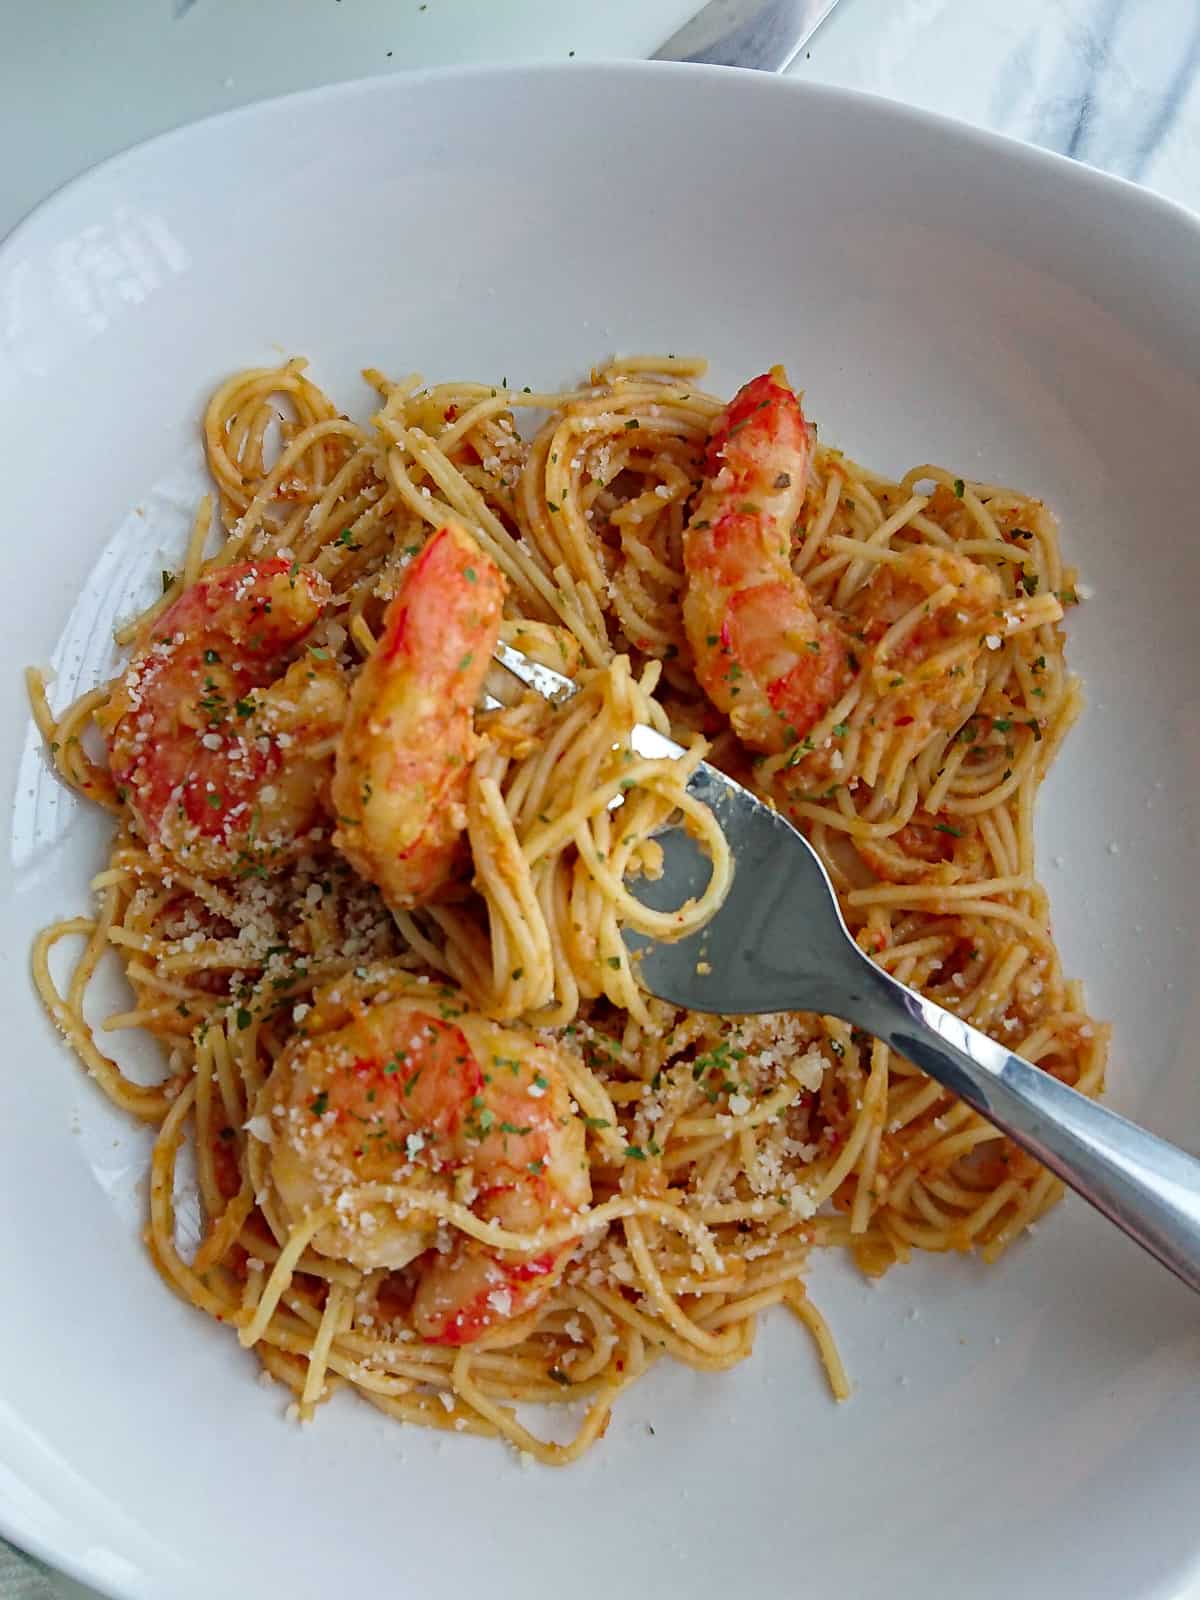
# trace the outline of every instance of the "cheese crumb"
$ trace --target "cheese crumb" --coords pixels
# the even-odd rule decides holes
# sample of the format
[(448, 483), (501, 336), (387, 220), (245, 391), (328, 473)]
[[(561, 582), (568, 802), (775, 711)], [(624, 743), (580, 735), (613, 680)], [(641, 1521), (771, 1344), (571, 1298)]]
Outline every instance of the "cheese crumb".
[(803, 1089), (815, 1091), (820, 1089), (828, 1064), (825, 1057), (817, 1044), (812, 1043), (804, 1054), (792, 1063), (791, 1068), (792, 1075)]

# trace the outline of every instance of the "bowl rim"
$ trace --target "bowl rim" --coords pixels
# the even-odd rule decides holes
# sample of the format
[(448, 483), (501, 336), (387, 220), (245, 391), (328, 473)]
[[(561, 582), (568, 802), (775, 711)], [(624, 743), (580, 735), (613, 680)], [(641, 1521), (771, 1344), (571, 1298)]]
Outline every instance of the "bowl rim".
[(1185, 229), (1200, 246), (1200, 212), (1129, 179), (1025, 140), (871, 91), (811, 81), (797, 76), (702, 63), (622, 58), (607, 58), (576, 62), (508, 61), (412, 68), (331, 82), (222, 109), (141, 139), (90, 165), (53, 188), (0, 237), (0, 270), (7, 265), (6, 257), (75, 190), (102, 176), (113, 176), (148, 152), (160, 152), (205, 136), (213, 126), (234, 126), (277, 114), (284, 107), (298, 112), (331, 99), (390, 96), (421, 85), (489, 80), (626, 75), (637, 80), (668, 76), (718, 83), (754, 80), (765, 94), (794, 95), (838, 105), (859, 106), (870, 114), (892, 116), (911, 127), (951, 137), (975, 148), (1102, 192), (1120, 190), (1125, 200)]
[[(171, 159), (225, 127), (238, 128), (337, 101), (395, 97), (430, 86), (557, 79), (622, 77), (636, 84), (666, 77), (706, 83), (722, 94), (722, 85), (754, 81), (756, 94), (792, 96), (845, 111), (855, 109), (920, 133), (947, 139), (988, 159), (1007, 163), (1009, 173), (1031, 172), (1076, 192), (1085, 188), (1095, 196), (1120, 195), (1122, 204), (1180, 233), (1180, 249), (1200, 250), (1200, 212), (1128, 179), (1026, 141), (875, 92), (748, 69), (699, 63), (617, 58), (569, 62), (507, 61), (410, 68), (331, 82), (222, 109), (137, 141), (70, 176), (37, 202), (0, 238), (0, 277), (44, 226), (52, 225), (57, 214), (92, 183), (117, 177), (151, 154)], [(135, 1592), (132, 1588), (113, 1589), (101, 1561), (92, 1561), (55, 1542), (28, 1513), (0, 1502), (0, 1536), (55, 1571), (121, 1600)], [(53, 1519), (62, 1519), (61, 1507), (42, 1501)]]

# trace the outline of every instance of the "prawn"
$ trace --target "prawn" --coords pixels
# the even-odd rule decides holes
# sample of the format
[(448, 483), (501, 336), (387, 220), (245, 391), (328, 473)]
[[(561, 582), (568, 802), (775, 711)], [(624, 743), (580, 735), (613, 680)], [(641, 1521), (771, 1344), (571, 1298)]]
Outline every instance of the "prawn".
[(472, 715), (499, 633), (505, 582), (498, 568), (463, 528), (449, 523), (434, 534), (408, 569), (386, 613), (381, 638), (352, 687), (349, 712), (337, 749), (332, 796), (340, 825), (333, 840), (360, 874), (377, 884), (391, 907), (404, 910), (445, 895), (460, 872), (469, 766), (477, 744)]
[(153, 850), (165, 853), (186, 869), (213, 879), (255, 871), (293, 852), (319, 814), (331, 764), (333, 740), (344, 716), (345, 688), (339, 667), (312, 652), (286, 665), (287, 655), (312, 631), (330, 598), (329, 585), (317, 570), (274, 558), (222, 567), (193, 582), (154, 622), (96, 719), (106, 738), (110, 769), (119, 798), (127, 804), (137, 830)]
[(850, 652), (836, 624), (817, 615), (805, 584), (791, 568), (791, 531), (804, 499), (811, 450), (810, 429), (780, 367), (747, 383), (716, 420), (708, 445), (704, 482), (684, 536), (683, 559), (686, 578), (683, 618), (698, 680), (711, 701), (728, 716), (736, 735), (749, 747), (767, 753), (778, 753), (802, 738), (842, 693), (850, 678)]
[(876, 728), (902, 730), (914, 749), (922, 747), (935, 733), (955, 730), (978, 699), (986, 677), (985, 642), (990, 636), (997, 645), (1005, 627), (1003, 590), (994, 572), (983, 564), (948, 549), (918, 547), (901, 550), (893, 564), (883, 568), (862, 591), (856, 619), (862, 640), (867, 647), (866, 676), (879, 701), (874, 712)]
[[(563, 1222), (591, 1199), (583, 1122), (572, 1111), (562, 1047), (505, 1028), (468, 1009), (456, 989), (407, 974), (396, 974), (381, 986), (348, 978), (332, 985), (304, 1019), (303, 1032), (283, 1051), (260, 1095), (251, 1127), (269, 1147), (268, 1177), (286, 1226), (364, 1184), (395, 1183), (460, 1201), (481, 1218), (521, 1232)], [(446, 1250), (434, 1215), (413, 1210), (401, 1216), (338, 1206), (337, 1218), (320, 1229), (312, 1240), (314, 1249), (368, 1271), (411, 1268), (416, 1284), (410, 1316), (415, 1330), (428, 1341), (457, 1345), (472, 1342), (493, 1325), (530, 1309), (557, 1280), (574, 1246), (570, 1242), (532, 1256), (504, 1253), (465, 1235)]]

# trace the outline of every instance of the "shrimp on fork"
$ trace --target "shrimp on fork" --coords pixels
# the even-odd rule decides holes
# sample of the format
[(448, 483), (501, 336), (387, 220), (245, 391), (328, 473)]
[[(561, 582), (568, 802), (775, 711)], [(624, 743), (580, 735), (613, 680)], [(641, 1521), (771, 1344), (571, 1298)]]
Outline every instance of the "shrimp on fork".
[(377, 884), (393, 909), (409, 909), (452, 892), (464, 861), (463, 836), (469, 765), (477, 744), (472, 717), (499, 633), (505, 583), (498, 568), (463, 528), (449, 523), (434, 534), (409, 568), (387, 611), (381, 638), (352, 687), (349, 714), (338, 747), (332, 797), (340, 824), (333, 840), (360, 874)]
[(190, 586), (153, 622), (96, 720), (107, 739), (110, 769), (117, 791), (151, 850), (169, 855), (183, 867), (211, 879), (243, 874), (289, 858), (320, 814), (332, 762), (333, 741), (344, 715), (345, 689), (340, 669), (321, 653), (287, 661), (317, 623), (331, 596), (327, 582), (316, 569), (273, 558), (215, 569)]
[[(398, 973), (381, 985), (340, 979), (316, 999), (300, 1033), (281, 1054), (255, 1106), (256, 1139), (269, 1132), (268, 1174), (280, 1231), (363, 1184), (385, 1183), (457, 1200), (483, 1220), (523, 1233), (560, 1223), (588, 1204), (591, 1195), (583, 1123), (572, 1111), (561, 1047), (502, 1027), (467, 1009), (465, 1000), (452, 988)], [(529, 1255), (505, 1252), (465, 1235), (445, 1249), (436, 1214), (416, 1209), (399, 1216), (384, 1206), (358, 1210), (338, 1204), (336, 1217), (312, 1239), (315, 1250), (367, 1270), (409, 1270), (416, 1284), (410, 1312), (415, 1331), (431, 1342), (458, 1345), (472, 1342), (491, 1327), (531, 1309), (560, 1276), (574, 1242)]]
[(849, 649), (834, 622), (818, 616), (805, 584), (791, 568), (791, 532), (804, 498), (811, 454), (810, 429), (780, 367), (747, 383), (715, 421), (706, 456), (706, 477), (684, 537), (684, 626), (696, 662), (696, 676), (711, 701), (728, 716), (735, 733), (750, 748), (773, 755), (796, 743), (814, 726), (849, 684)]

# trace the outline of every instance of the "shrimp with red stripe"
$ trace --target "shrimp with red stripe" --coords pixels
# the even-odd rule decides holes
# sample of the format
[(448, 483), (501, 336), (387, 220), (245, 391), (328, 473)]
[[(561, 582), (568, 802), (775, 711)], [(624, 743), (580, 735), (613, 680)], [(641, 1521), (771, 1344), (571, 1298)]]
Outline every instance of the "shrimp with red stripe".
[(338, 748), (332, 795), (339, 822), (335, 842), (357, 871), (378, 885), (390, 906), (403, 910), (452, 894), (469, 865), (463, 837), (469, 766), (478, 746), (472, 717), (499, 633), (506, 584), (498, 568), (463, 528), (450, 523), (434, 533), (405, 575), (386, 613), (381, 638), (353, 684), (349, 714)]
[(168, 856), (188, 870), (209, 878), (244, 875), (288, 858), (302, 848), (307, 831), (322, 820), (336, 737), (347, 699), (340, 669), (323, 652), (300, 651), (331, 599), (328, 583), (316, 569), (275, 558), (220, 567), (200, 577), (148, 626), (131, 661), (96, 719), (107, 740), (110, 771), (117, 793), (152, 852)]
[(573, 1247), (571, 1243), (528, 1254), (499, 1250), (465, 1234), (450, 1236), (434, 1211), (348, 1204), (356, 1188), (383, 1183), (460, 1202), (483, 1221), (524, 1233), (567, 1221), (591, 1201), (584, 1124), (572, 1110), (565, 1051), (559, 1045), (502, 1027), (469, 1009), (458, 991), (400, 972), (379, 985), (346, 978), (318, 997), (300, 1032), (281, 1054), (258, 1101), (254, 1136), (269, 1144), (270, 1214), (281, 1237), (315, 1210), (333, 1205), (336, 1216), (313, 1236), (313, 1249), (366, 1270), (404, 1271), (411, 1292), (411, 1326), (427, 1341), (460, 1346), (533, 1307), (558, 1279)]
[(844, 691), (851, 677), (850, 652), (835, 622), (819, 613), (803, 581), (791, 567), (792, 531), (804, 499), (812, 446), (809, 427), (780, 367), (747, 383), (718, 417), (710, 436), (705, 465), (706, 476), (685, 532), (683, 554), (686, 578), (683, 617), (699, 683), (745, 745), (765, 753), (779, 753), (803, 738)]

